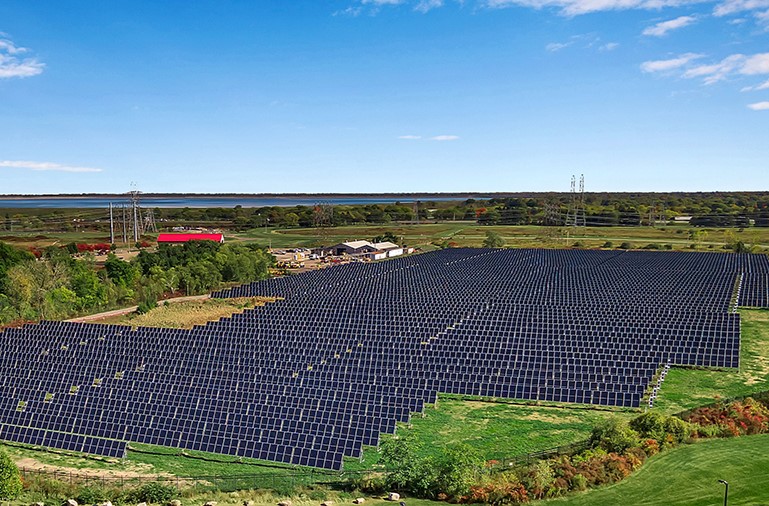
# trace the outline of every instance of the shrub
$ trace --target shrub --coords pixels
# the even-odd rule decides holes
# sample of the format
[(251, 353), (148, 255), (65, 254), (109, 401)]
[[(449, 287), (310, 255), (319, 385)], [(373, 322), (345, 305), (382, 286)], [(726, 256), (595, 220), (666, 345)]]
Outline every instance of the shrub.
[(603, 245), (602, 247), (605, 248), (613, 248), (613, 242), (611, 241), (606, 241)]
[(659, 442), (663, 442), (665, 435), (665, 427), (666, 417), (660, 413), (655, 411), (649, 411), (630, 421), (630, 427), (638, 433), (640, 437), (653, 439)]
[[(433, 481), (439, 491), (455, 498), (465, 495), (470, 491), (470, 487), (476, 480), (484, 466), (484, 462), (471, 447), (465, 444), (457, 444), (448, 447), (438, 459), (436, 466), (425, 466), (430, 468), (429, 472), (423, 472), (419, 474), (423, 481), (420, 488), (424, 489), (429, 488), (429, 482)], [(414, 492), (421, 492), (419, 489)]]
[(91, 487), (87, 487), (87, 486), (82, 488), (75, 498), (79, 504), (94, 504), (106, 501), (108, 498), (106, 491), (100, 488)]
[(0, 451), (0, 498), (5, 499), (14, 499), (22, 492), (22, 485), (21, 476), (18, 468), (15, 463), (4, 451)]
[(178, 497), (179, 493), (175, 487), (170, 485), (165, 485), (159, 482), (150, 482), (132, 491), (128, 495), (128, 502), (164, 503)]
[(625, 420), (613, 416), (594, 428), (591, 434), (590, 441), (592, 446), (601, 448), (609, 452), (622, 453), (629, 448), (637, 446), (639, 441), (637, 432), (631, 428)]
[(136, 311), (137, 314), (141, 315), (145, 314), (158, 307), (157, 301), (153, 300), (148, 300), (140, 303), (139, 304)]
[(571, 479), (571, 487), (573, 490), (582, 491), (587, 490), (588, 486), (587, 480), (584, 475), (580, 474), (575, 474)]
[(633, 245), (629, 242), (622, 242), (619, 247), (621, 249), (632, 249)]

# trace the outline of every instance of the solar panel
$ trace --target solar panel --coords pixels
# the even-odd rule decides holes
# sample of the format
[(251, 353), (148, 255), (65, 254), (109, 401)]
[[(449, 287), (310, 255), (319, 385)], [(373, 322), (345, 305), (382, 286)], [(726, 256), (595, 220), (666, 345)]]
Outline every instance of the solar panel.
[(631, 407), (652, 401), (662, 383), (650, 384), (669, 365), (739, 367), (740, 319), (734, 304), (768, 306), (769, 259), (761, 255), (620, 251), (451, 249), (371, 264), (350, 264), (283, 278), (275, 278), (216, 292), (214, 297), (271, 296), (281, 300), (187, 330), (46, 321), (0, 332), (0, 439), (120, 457), (129, 441), (270, 460), (289, 464), (340, 469), (344, 457), (359, 457), (364, 445), (376, 445), (382, 433), (394, 433), (396, 425), (435, 401), (439, 393)]

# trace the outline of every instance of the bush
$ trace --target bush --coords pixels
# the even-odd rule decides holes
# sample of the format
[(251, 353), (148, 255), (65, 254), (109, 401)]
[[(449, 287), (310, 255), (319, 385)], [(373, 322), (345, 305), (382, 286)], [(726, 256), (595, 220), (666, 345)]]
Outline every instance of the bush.
[(630, 427), (638, 433), (640, 437), (648, 439), (650, 438), (656, 440), (658, 443), (664, 441), (666, 431), (665, 430), (666, 417), (661, 413), (654, 411), (649, 411), (641, 415), (630, 421)]
[(94, 504), (106, 501), (108, 498), (106, 491), (100, 488), (88, 487), (83, 487), (75, 498), (79, 504)]
[(633, 247), (633, 245), (629, 242), (622, 242), (619, 247), (619, 249), (632, 249)]
[(137, 314), (141, 315), (145, 314), (158, 307), (157, 301), (153, 300), (148, 300), (140, 303), (139, 304), (136, 311)]
[(132, 491), (128, 495), (128, 502), (166, 503), (167, 502), (178, 497), (179, 493), (175, 487), (170, 485), (165, 485), (159, 482), (150, 482)]
[(15, 499), (21, 493), (22, 489), (21, 475), (18, 468), (15, 463), (4, 451), (0, 451), (0, 498), (5, 499)]
[(622, 453), (629, 448), (637, 446), (639, 442), (638, 433), (629, 426), (628, 422), (622, 419), (616, 417), (612, 417), (595, 427), (591, 433), (590, 442), (592, 446), (601, 448), (609, 452)]
[(603, 245), (602, 247), (605, 248), (610, 249), (608, 248), (613, 248), (614, 245), (612, 241), (606, 241)]

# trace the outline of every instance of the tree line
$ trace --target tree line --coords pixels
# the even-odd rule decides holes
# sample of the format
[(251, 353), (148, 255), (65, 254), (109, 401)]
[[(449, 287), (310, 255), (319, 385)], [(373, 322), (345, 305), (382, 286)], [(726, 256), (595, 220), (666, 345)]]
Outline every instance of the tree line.
[[(231, 208), (154, 208), (153, 214), (160, 227), (185, 226), (202, 226), (244, 230), (262, 227), (308, 227), (426, 221), (472, 221), (486, 225), (543, 225), (562, 226), (581, 209), (579, 216), (589, 226), (636, 226), (662, 224), (679, 217), (691, 217), (691, 225), (706, 227), (724, 227), (769, 226), (769, 192), (713, 192), (709, 193), (586, 193), (582, 196), (568, 193), (545, 193), (517, 194), (511, 197), (473, 198), (452, 201), (436, 200), (374, 204), (323, 206), (273, 206), (250, 208), (235, 206)], [(5, 231), (26, 230), (75, 231), (79, 230), (106, 231), (109, 227), (109, 218), (106, 210), (83, 210), (69, 209), (39, 210), (16, 209), (3, 211), (5, 218), (0, 225)]]
[(178, 295), (193, 295), (207, 293), (230, 283), (243, 283), (266, 278), (275, 259), (266, 250), (255, 245), (234, 244), (221, 244), (211, 241), (194, 241), (181, 245), (160, 245), (156, 251), (141, 251), (137, 257), (129, 262), (110, 253), (103, 265), (97, 263), (92, 253), (72, 255), (66, 247), (49, 247), (40, 252), (40, 257), (0, 241), (0, 325), (15, 321), (33, 321), (41, 319), (60, 319), (138, 303), (142, 307), (151, 307), (161, 298)]

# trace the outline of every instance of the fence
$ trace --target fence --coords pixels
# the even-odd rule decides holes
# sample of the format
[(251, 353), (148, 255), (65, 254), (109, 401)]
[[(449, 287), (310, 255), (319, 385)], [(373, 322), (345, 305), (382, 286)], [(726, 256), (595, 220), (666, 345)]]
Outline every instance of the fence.
[[(287, 469), (283, 472), (272, 472), (245, 474), (179, 476), (126, 473), (93, 470), (89, 471), (66, 471), (47, 468), (33, 469), (21, 467), (20, 471), (25, 482), (32, 482), (38, 480), (54, 480), (72, 486), (90, 486), (130, 488), (139, 487), (147, 483), (155, 482), (179, 488), (198, 488), (202, 490), (212, 490), (229, 491), (255, 489), (268, 489), (280, 491), (291, 491), (300, 486), (320, 485), (337, 486), (369, 476), (373, 473), (392, 471), (386, 470), (373, 471), (369, 470), (336, 472), (316, 469)], [(504, 470), (514, 466), (526, 464), (561, 455), (571, 455), (589, 448), (589, 441), (585, 440), (540, 451), (524, 454), (515, 457), (489, 461), (492, 472)]]
[(34, 469), (21, 467), (20, 472), (24, 481), (28, 483), (43, 480), (53, 480), (71, 486), (111, 488), (109, 487), (136, 488), (148, 483), (159, 483), (180, 489), (195, 488), (206, 490), (232, 491), (253, 489), (292, 490), (299, 486), (320, 485), (338, 485), (370, 473), (370, 471), (330, 472), (311, 469), (298, 471), (293, 470), (283, 473), (240, 474), (224, 475), (177, 476), (130, 473), (122, 473), (110, 474), (112, 471), (65, 471), (46, 468)]

